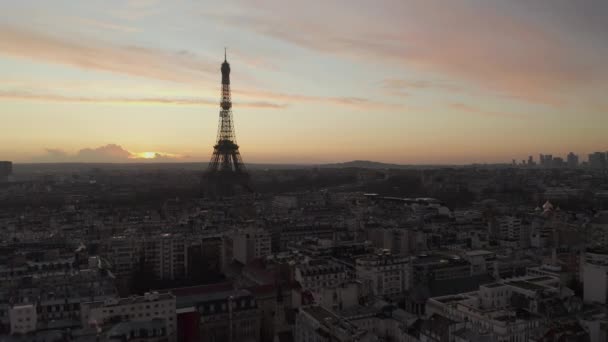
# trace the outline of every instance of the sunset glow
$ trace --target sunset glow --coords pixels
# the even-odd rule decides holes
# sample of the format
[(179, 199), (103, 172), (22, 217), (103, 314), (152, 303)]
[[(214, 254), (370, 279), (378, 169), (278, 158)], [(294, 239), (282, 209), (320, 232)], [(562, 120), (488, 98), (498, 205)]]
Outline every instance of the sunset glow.
[(157, 153), (155, 152), (142, 152), (137, 154), (137, 158), (150, 159), (152, 159), (156, 157)]
[(543, 152), (561, 155), (571, 151), (584, 155), (594, 150), (606, 150), (605, 129), (608, 125), (608, 73), (604, 61), (608, 59), (607, 1), (438, 1), (418, 0), (285, 2), (280, 0), (223, 2), (140, 1), (92, 2), (60, 1), (39, 12), (39, 1), (0, 1), (0, 106), (0, 157), (18, 162), (80, 161), (131, 162), (138, 160), (160, 161), (153, 152), (127, 152), (140, 150), (168, 151), (161, 160), (204, 161), (210, 158), (216, 138), (220, 95), (220, 69), (226, 47), (232, 70), (233, 111), (239, 146), (246, 162), (295, 163), (319, 163), (358, 159), (400, 163), (479, 163), (518, 160)]

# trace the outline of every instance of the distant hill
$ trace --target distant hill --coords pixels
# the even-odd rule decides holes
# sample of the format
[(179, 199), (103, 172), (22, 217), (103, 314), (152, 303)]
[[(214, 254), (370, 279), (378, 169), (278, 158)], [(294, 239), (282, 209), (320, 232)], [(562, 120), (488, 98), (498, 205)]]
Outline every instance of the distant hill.
[(324, 164), (318, 167), (325, 168), (353, 168), (376, 169), (398, 169), (413, 168), (413, 166), (405, 165), (384, 163), (372, 161), (354, 160), (356, 161), (351, 161), (342, 163), (338, 163)]
[[(93, 169), (106, 170), (133, 170), (137, 169), (144, 170), (164, 170), (168, 169), (195, 170), (201, 171), (206, 170), (209, 162), (148, 162), (146, 163), (17, 163), (13, 165), (13, 171), (15, 174), (24, 173), (42, 173), (88, 171)], [(255, 163), (246, 163), (246, 167), (251, 170), (287, 170), (321, 168), (325, 169), (336, 168), (351, 168), (380, 170), (385, 169), (414, 169), (418, 170), (423, 169), (477, 167), (493, 168), (500, 167), (510, 167), (510, 164), (481, 164), (459, 165), (424, 165), (420, 164), (412, 165), (384, 163), (380, 162), (360, 160), (348, 161), (350, 162), (321, 164), (277, 164)]]

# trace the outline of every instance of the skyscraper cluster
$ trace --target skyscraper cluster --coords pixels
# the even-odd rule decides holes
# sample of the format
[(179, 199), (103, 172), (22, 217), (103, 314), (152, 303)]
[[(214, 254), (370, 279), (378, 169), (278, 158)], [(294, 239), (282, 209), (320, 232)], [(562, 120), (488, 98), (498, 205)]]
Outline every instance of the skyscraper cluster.
[(590, 154), (589, 155), (588, 160), (589, 166), (590, 168), (597, 169), (603, 169), (608, 168), (608, 152), (595, 152)]
[[(581, 162), (579, 155), (569, 151), (564, 160), (564, 158), (550, 154), (539, 154), (538, 164), (535, 160), (533, 156), (529, 156), (527, 160), (522, 160), (519, 165), (529, 167), (554, 168), (568, 168), (587, 167), (593, 169), (604, 169), (608, 168), (608, 152), (594, 152), (588, 155), (588, 162)], [(513, 165), (517, 165), (516, 161), (513, 159)]]

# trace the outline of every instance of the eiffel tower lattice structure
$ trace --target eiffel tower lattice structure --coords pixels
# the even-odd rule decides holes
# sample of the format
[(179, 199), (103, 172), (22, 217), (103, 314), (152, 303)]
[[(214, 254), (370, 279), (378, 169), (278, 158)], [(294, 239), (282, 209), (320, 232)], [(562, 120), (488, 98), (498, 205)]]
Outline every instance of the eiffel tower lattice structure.
[(225, 59), (221, 66), (222, 79), (221, 88), (221, 96), (218, 131), (217, 132), (217, 138), (212, 157), (204, 176), (204, 192), (211, 197), (217, 197), (232, 196), (244, 191), (251, 192), (250, 177), (243, 162), (236, 139), (232, 110), (232, 106), (230, 84), (230, 65), (227, 61), (225, 53)]

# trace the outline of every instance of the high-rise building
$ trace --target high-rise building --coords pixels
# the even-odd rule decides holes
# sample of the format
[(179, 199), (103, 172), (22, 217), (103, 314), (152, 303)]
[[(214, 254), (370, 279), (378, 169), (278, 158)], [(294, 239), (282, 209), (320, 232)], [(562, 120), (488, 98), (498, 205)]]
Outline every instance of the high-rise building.
[(8, 161), (0, 161), (0, 182), (4, 182), (8, 181), (8, 177), (12, 174), (12, 162)]
[(579, 167), (578, 166), (579, 162), (579, 158), (578, 155), (577, 155), (572, 152), (570, 152), (567, 156), (567, 163), (568, 167), (573, 168)]
[(595, 152), (591, 154), (589, 154), (589, 167), (595, 169), (601, 169), (606, 168), (607, 163), (606, 162), (606, 153), (600, 152)]
[(534, 166), (535, 164), (534, 159), (533, 161), (533, 156), (529, 156), (528, 159), (527, 165), (530, 166)]
[(183, 279), (187, 276), (188, 264), (187, 265), (188, 258), (187, 253), (188, 241), (186, 237), (180, 234), (173, 234), (165, 233), (160, 235), (146, 236), (143, 240), (143, 245), (142, 254), (144, 263), (147, 269), (151, 271), (157, 279), (164, 279), (168, 280)]
[(584, 258), (583, 262), (582, 278), (584, 286), (584, 301), (590, 303), (594, 302), (597, 303), (606, 304), (608, 299), (608, 251), (604, 250), (600, 250), (588, 249), (582, 257)]
[(552, 167), (553, 165), (553, 156), (548, 154), (544, 156), (544, 167)]
[(236, 232), (233, 238), (233, 250), (234, 260), (236, 260), (243, 264), (246, 264), (253, 260), (265, 257), (271, 254), (271, 236), (269, 232), (262, 228), (250, 228), (242, 230)]
[(563, 158), (560, 157), (556, 157), (552, 159), (552, 167), (561, 167), (565, 166), (565, 162), (564, 162)]

